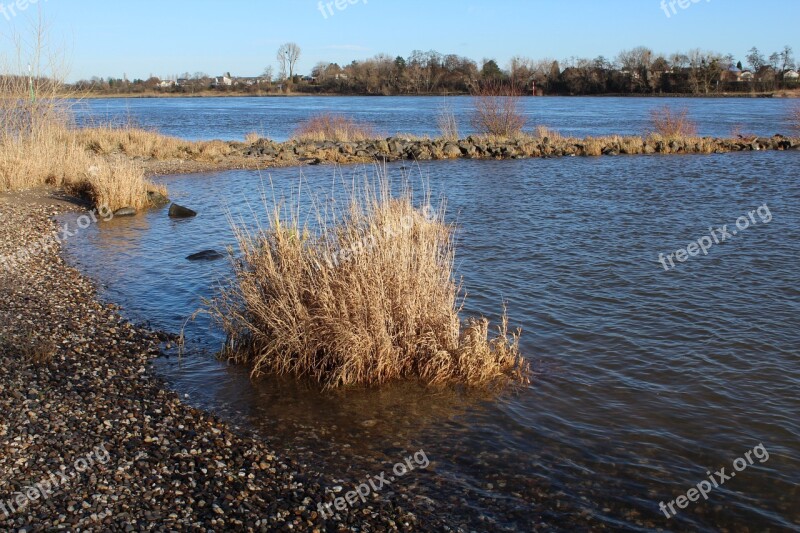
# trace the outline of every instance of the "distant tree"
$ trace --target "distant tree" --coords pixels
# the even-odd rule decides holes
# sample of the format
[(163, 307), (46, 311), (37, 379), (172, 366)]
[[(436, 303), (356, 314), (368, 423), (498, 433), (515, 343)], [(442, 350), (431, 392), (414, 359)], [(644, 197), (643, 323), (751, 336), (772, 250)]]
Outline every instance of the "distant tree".
[(792, 48), (787, 44), (780, 53), (781, 71), (785, 71), (793, 68), (794, 64), (794, 59), (793, 52)]
[(262, 76), (265, 80), (267, 83), (271, 83), (274, 77), (274, 70), (272, 66), (266, 66), (262, 74)]
[(287, 72), (290, 80), (294, 77), (294, 68), (301, 55), (301, 49), (296, 43), (290, 42), (280, 46), (277, 53), (277, 58), (281, 66), (281, 72), (282, 76), (287, 76)]
[(502, 71), (496, 61), (492, 59), (484, 60), (481, 72), (481, 75), (484, 80), (500, 80), (503, 75)]
[(742, 69), (743, 71), (743, 66), (741, 61), (738, 61), (736, 65), (736, 68), (741, 71)]
[(781, 56), (778, 52), (773, 52), (769, 57), (769, 66), (771, 66), (773, 70), (778, 70), (780, 66)]
[(746, 57), (747, 62), (753, 72), (758, 72), (766, 63), (763, 55), (759, 51), (756, 47), (751, 48), (751, 49)]

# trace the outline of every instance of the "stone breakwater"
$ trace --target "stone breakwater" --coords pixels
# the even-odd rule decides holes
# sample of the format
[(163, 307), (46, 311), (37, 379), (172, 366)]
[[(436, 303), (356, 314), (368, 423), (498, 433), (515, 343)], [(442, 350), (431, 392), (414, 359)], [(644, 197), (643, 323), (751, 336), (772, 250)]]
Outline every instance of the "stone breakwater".
[(800, 139), (777, 135), (770, 137), (728, 139), (707, 137), (697, 138), (630, 137), (616, 136), (581, 139), (524, 137), (510, 140), (494, 139), (472, 136), (462, 140), (391, 138), (353, 142), (291, 140), (280, 144), (264, 138), (252, 144), (231, 142), (235, 154), (246, 159), (257, 159), (268, 165), (287, 164), (294, 162), (310, 164), (410, 160), (422, 161), (465, 158), (476, 159), (511, 159), (545, 157), (657, 154), (701, 154), (769, 150), (800, 150)]
[[(0, 531), (82, 530), (87, 531), (393, 531), (441, 530), (445, 523), (420, 509), (400, 491), (367, 501), (358, 511), (323, 519), (314, 506), (327, 498), (332, 476), (316, 468), (325, 464), (318, 458), (314, 467), (291, 451), (280, 453), (211, 416), (184, 403), (151, 373), (149, 362), (159, 355), (161, 343), (173, 340), (170, 335), (148, 331), (125, 321), (114, 307), (97, 301), (92, 283), (62, 261), (57, 246), (29, 260), (22, 269), (0, 273), (0, 503)], [(0, 195), (0, 254), (9, 253), (55, 230), (52, 217), (66, 207), (27, 201)], [(82, 457), (102, 446), (104, 459), (82, 468)], [(31, 490), (41, 484), (42, 492)]]

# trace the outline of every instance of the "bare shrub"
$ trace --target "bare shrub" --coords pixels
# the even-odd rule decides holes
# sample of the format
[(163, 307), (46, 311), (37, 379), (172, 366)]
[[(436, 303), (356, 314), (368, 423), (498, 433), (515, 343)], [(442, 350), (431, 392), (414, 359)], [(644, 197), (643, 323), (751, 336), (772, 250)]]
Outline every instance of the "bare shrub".
[(377, 139), (377, 135), (370, 125), (358, 122), (352, 117), (330, 113), (323, 113), (314, 116), (303, 122), (296, 128), (292, 138), (303, 141), (322, 141), (353, 142)]
[(527, 381), (527, 366), (519, 354), (518, 334), (509, 334), (505, 313), (496, 335), (490, 338), (488, 320), (471, 318), (463, 324), (459, 315), (463, 296), (453, 274), (454, 251), (451, 227), (413, 206), (410, 189), (393, 198), (386, 177), (374, 186), (367, 184), (359, 191), (351, 191), (349, 208), (343, 213), (333, 211), (319, 216), (312, 230), (279, 205), (271, 211), (269, 227), (255, 232), (234, 223), (240, 252), (233, 261), (235, 280), (207, 305), (228, 335), (225, 357), (252, 366), (253, 375), (272, 373), (311, 379), (326, 388), (346, 386), (373, 386), (400, 379), (417, 379), (429, 384), (463, 383), (474, 386), (502, 383), (509, 379)]
[(527, 121), (520, 110), (520, 94), (513, 84), (507, 86), (498, 82), (484, 84), (474, 93), (473, 98), (475, 108), (471, 122), (473, 127), (478, 133), (505, 138), (512, 138), (520, 135)]
[(651, 123), (653, 132), (667, 138), (695, 137), (697, 133), (696, 123), (689, 118), (689, 112), (687, 108), (683, 108), (679, 110), (675, 110), (667, 105), (651, 111)]

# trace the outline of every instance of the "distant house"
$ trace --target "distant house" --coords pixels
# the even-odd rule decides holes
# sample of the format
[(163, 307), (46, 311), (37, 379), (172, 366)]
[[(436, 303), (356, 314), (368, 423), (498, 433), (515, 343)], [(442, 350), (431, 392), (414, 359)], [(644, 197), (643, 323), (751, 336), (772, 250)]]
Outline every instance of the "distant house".
[(750, 71), (749, 70), (745, 70), (741, 72), (740, 81), (744, 81), (749, 82), (754, 80), (755, 78), (754, 74)]
[(783, 76), (784, 80), (789, 81), (798, 81), (799, 78), (800, 80), (800, 73), (799, 73), (795, 70), (789, 70), (785, 72), (784, 72)]
[(176, 85), (176, 82), (171, 80), (164, 80), (159, 83), (159, 87), (162, 88), (168, 88), (172, 87)]
[(190, 80), (186, 78), (179, 78), (176, 81), (176, 85), (179, 87), (189, 86)]
[(229, 87), (233, 85), (233, 79), (229, 72), (224, 75), (219, 77), (215, 77), (212, 82), (212, 87), (218, 87), (225, 86)]
[(266, 83), (266, 79), (259, 77), (237, 77), (233, 82), (237, 85), (254, 86)]
[(735, 66), (732, 66), (722, 73), (722, 81), (727, 82), (737, 82), (742, 81), (743, 71), (739, 69)]

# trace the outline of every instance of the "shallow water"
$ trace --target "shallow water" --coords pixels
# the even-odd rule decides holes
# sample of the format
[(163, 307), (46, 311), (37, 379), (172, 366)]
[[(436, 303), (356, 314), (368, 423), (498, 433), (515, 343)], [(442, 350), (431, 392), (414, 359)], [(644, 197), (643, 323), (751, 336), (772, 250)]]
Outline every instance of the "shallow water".
[[(246, 369), (219, 363), (212, 355), (223, 339), (203, 316), (185, 326), (190, 348), (184, 359), (158, 359), (155, 370), (192, 403), (216, 411), (278, 447), (322, 464), (330, 473), (330, 486), (356, 484), (422, 447), (432, 462), (430, 468), (407, 475), (401, 483), (412, 499), (428, 498), (454, 522), (479, 530), (531, 530), (544, 522), (568, 530), (592, 525), (639, 531), (653, 527), (682, 530), (787, 530), (800, 528), (800, 265), (800, 190), (797, 151), (701, 156), (658, 156), (431, 162), (404, 171), (427, 180), (435, 195), (447, 195), (449, 218), (458, 224), (457, 268), (469, 293), (465, 312), (495, 318), (506, 300), (512, 325), (523, 327), (522, 347), (538, 373), (529, 388), (495, 397), (455, 392), (433, 394), (408, 384), (382, 390), (323, 395), (295, 383), (272, 379), (250, 382)], [(249, 170), (163, 178), (175, 201), (199, 210), (198, 218), (173, 222), (163, 210), (93, 226), (68, 243), (66, 255), (102, 285), (104, 297), (122, 305), (131, 318), (176, 333), (229, 270), (227, 262), (191, 263), (184, 257), (210, 247), (220, 250), (234, 242), (225, 214), (262, 213), (261, 193), (270, 180)], [(708, 478), (706, 472), (726, 468), (761, 442), (770, 454), (710, 493), (708, 502), (691, 503), (668, 521), (658, 508)], [(733, 228), (738, 217), (765, 204), (771, 215), (726, 241), (666, 272), (657, 258), (709, 234), (709, 226)], [(325, 196), (335, 180), (331, 166), (303, 169), (303, 189)], [(281, 169), (270, 174), (277, 196), (288, 195), (300, 181), (300, 169)], [(336, 175), (347, 180), (366, 171), (351, 167)], [(399, 180), (405, 167), (389, 165), (389, 176)]]
[[(321, 112), (332, 112), (350, 115), (373, 126), (378, 134), (387, 136), (399, 133), (438, 136), (437, 115), (446, 100), (456, 115), (462, 137), (472, 133), (470, 125), (473, 103), (470, 97), (379, 97), (270, 97), (266, 98), (183, 98), (139, 99), (94, 99), (80, 102), (76, 108), (79, 124), (113, 122), (132, 123), (187, 139), (243, 139), (246, 134), (255, 132), (278, 141), (286, 140), (299, 122)], [(591, 135), (639, 135), (650, 127), (650, 111), (666, 104), (678, 109), (686, 107), (697, 124), (700, 135), (728, 137), (736, 126), (745, 134), (770, 136), (776, 133), (789, 134), (791, 99), (713, 98), (566, 97), (527, 97), (520, 100), (520, 110), (526, 116), (529, 128), (542, 124), (570, 136), (583, 137)]]

